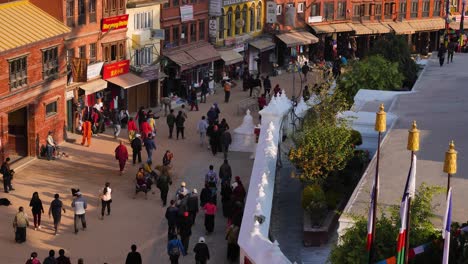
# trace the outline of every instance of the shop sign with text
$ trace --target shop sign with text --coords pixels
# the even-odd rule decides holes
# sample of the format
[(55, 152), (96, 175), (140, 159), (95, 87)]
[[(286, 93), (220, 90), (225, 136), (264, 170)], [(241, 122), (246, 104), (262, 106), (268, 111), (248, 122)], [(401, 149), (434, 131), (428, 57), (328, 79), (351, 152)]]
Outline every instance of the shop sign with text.
[(103, 78), (104, 80), (121, 75), (129, 72), (130, 61), (128, 60), (124, 60), (117, 62), (108, 64), (103, 66)]
[(127, 14), (123, 14), (125, 15), (121, 15), (102, 19), (102, 27), (101, 31), (104, 32), (106, 32), (112, 29), (112, 30), (123, 29), (121, 28), (126, 28), (128, 23), (128, 19), (129, 15)]

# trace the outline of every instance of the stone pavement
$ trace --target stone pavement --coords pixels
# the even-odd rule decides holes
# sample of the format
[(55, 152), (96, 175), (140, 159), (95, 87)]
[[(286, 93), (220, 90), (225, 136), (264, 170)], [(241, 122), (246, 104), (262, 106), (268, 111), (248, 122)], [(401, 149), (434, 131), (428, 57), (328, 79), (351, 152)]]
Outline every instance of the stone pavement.
[[(413, 120), (416, 120), (420, 131), (420, 149), (418, 153), (417, 172), (416, 182), (418, 186), (423, 182), (428, 184), (446, 187), (447, 183), (447, 176), (443, 171), (443, 165), (445, 152), (448, 148), (449, 141), (453, 139), (458, 152), (458, 167), (457, 174), (452, 177), (451, 184), (453, 188), (453, 198), (452, 221), (466, 222), (468, 218), (468, 208), (466, 204), (468, 190), (467, 179), (468, 161), (466, 153), (468, 146), (467, 130), (468, 118), (466, 107), (468, 100), (468, 91), (467, 87), (468, 77), (468, 54), (456, 53), (453, 63), (439, 67), (438, 58), (434, 55), (430, 58), (425, 70), (415, 86), (412, 93), (402, 95), (397, 98), (393, 108), (388, 110), (399, 117), (394, 127), (388, 134), (382, 146), (381, 155), (379, 206), (385, 207), (389, 205), (396, 204), (400, 202), (410, 163), (410, 152), (406, 150), (408, 131)], [(375, 163), (370, 163), (371, 168), (361, 181), (346, 208), (344, 213), (359, 214), (367, 214), (371, 186), (375, 172)], [(434, 202), (440, 204), (436, 212), (435, 225), (442, 227), (443, 212), (445, 208), (445, 195), (439, 195)]]
[[(12, 200), (13, 206), (1, 208), (0, 221), (5, 224), (0, 227), (0, 257), (3, 263), (24, 263), (32, 251), (38, 252), (41, 260), (45, 258), (49, 249), (64, 248), (74, 264), (79, 257), (85, 258), (85, 263), (119, 263), (123, 262), (131, 244), (136, 243), (144, 259), (144, 263), (169, 263), (166, 252), (167, 236), (167, 223), (164, 217), (165, 209), (161, 205), (158, 191), (145, 200), (142, 193), (133, 200), (134, 178), (137, 168), (129, 163), (123, 176), (119, 176), (117, 162), (114, 158), (114, 150), (118, 143), (111, 135), (111, 127), (105, 134), (92, 138), (92, 145), (88, 148), (79, 145), (81, 137), (77, 135), (69, 135), (70, 138), (77, 138), (77, 143), (63, 143), (62, 148), (70, 157), (54, 161), (34, 160), (17, 171), (13, 184), (17, 191), (0, 195)], [(172, 198), (181, 181), (186, 181), (188, 189), (197, 188), (200, 193), (203, 183), (204, 177), (209, 165), (213, 164), (217, 171), (223, 160), (221, 153), (215, 157), (204, 147), (199, 147), (196, 125), (201, 116), (205, 114), (212, 103), (217, 101), (221, 109), (221, 118), (226, 118), (232, 130), (241, 124), (243, 115), (236, 115), (237, 107), (236, 102), (248, 97), (248, 92), (242, 92), (240, 85), (232, 90), (230, 104), (223, 103), (224, 92), (220, 92), (208, 98), (208, 104), (201, 104), (200, 112), (189, 112), (189, 117), (186, 123), (186, 140), (168, 140), (168, 130), (163, 116), (157, 121), (158, 133), (156, 137), (157, 150), (153, 155), (153, 163), (161, 163), (164, 151), (169, 148), (174, 154), (174, 182), (169, 193)], [(202, 234), (210, 247), (212, 258), (209, 263), (225, 263), (226, 243), (224, 236), (225, 221), (220, 209), (216, 217), (215, 233), (209, 236), (204, 236), (203, 213), (198, 215), (190, 242), (189, 255), (181, 259), (180, 263), (194, 263), (193, 247)], [(29, 201), (34, 191), (38, 191), (44, 204), (43, 229), (38, 231), (27, 229), (27, 243), (19, 245), (14, 243), (14, 234), (11, 224), (18, 207), (23, 206), (32, 220)], [(86, 231), (80, 231), (77, 235), (73, 234), (73, 218), (70, 188), (79, 186), (89, 204), (87, 215), (88, 227)], [(247, 190), (253, 161), (249, 159), (250, 153), (230, 153), (229, 158), (233, 171), (233, 176), (240, 175)], [(63, 215), (61, 231), (58, 236), (53, 236), (52, 222), (46, 215), (54, 193), (59, 193), (68, 213)], [(113, 192), (112, 215), (102, 220), (98, 219), (100, 205), (98, 195), (106, 180), (110, 182)], [(272, 78), (273, 86), (277, 83), (291, 95), (291, 74), (285, 74)], [(296, 91), (299, 91), (300, 79), (296, 76)], [(120, 138), (126, 139), (127, 133), (123, 130)], [(142, 158), (146, 161), (146, 154), (143, 150)], [(259, 120), (255, 113), (254, 120)]]

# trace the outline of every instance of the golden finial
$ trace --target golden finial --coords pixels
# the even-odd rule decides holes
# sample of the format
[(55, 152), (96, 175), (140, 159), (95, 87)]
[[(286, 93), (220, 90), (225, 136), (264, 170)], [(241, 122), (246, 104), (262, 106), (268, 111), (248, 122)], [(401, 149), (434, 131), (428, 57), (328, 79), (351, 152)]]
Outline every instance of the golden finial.
[(409, 130), (407, 146), (407, 149), (411, 151), (418, 151), (419, 149), (419, 131), (417, 128), (417, 126), (416, 121), (413, 121), (412, 125), (412, 129)]
[(447, 152), (446, 150), (445, 157), (443, 172), (450, 174), (455, 174), (457, 169), (457, 151), (455, 150), (454, 141), (452, 140), (449, 145), (449, 148)]
[(375, 126), (375, 130), (379, 132), (385, 132), (386, 130), (386, 114), (384, 110), (384, 104), (382, 103), (379, 108), (379, 112), (376, 113), (376, 119)]

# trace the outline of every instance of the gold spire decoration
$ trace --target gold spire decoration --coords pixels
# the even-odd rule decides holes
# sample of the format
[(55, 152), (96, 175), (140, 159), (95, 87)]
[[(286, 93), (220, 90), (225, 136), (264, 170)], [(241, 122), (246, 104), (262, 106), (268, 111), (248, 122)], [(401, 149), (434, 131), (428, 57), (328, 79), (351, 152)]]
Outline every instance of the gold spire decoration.
[(412, 129), (409, 130), (407, 146), (407, 149), (411, 151), (418, 151), (419, 149), (419, 131), (417, 128), (417, 126), (416, 121), (413, 121), (412, 125)]
[(455, 149), (454, 141), (452, 140), (449, 145), (449, 149), (446, 151), (445, 156), (444, 166), (443, 171), (446, 173), (451, 174), (455, 174), (457, 169), (457, 152)]
[(376, 113), (376, 115), (375, 130), (378, 132), (385, 132), (386, 130), (386, 113), (384, 110), (384, 104), (382, 103), (379, 108), (379, 112)]

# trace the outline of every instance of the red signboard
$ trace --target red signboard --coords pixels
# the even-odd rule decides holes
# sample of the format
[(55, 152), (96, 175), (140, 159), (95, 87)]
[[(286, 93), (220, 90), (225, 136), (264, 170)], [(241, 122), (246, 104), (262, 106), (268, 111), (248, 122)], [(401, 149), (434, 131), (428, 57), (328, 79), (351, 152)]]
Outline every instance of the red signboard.
[(101, 30), (102, 32), (106, 32), (110, 30), (111, 29), (115, 30), (117, 29), (126, 28), (128, 23), (128, 19), (129, 15), (127, 14), (123, 14), (125, 15), (121, 15), (102, 19), (102, 26)]
[(129, 68), (130, 62), (129, 60), (125, 60), (117, 62), (108, 64), (103, 66), (103, 78), (104, 80), (121, 75), (129, 72)]

